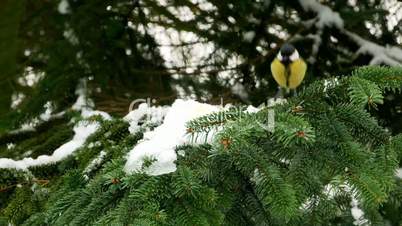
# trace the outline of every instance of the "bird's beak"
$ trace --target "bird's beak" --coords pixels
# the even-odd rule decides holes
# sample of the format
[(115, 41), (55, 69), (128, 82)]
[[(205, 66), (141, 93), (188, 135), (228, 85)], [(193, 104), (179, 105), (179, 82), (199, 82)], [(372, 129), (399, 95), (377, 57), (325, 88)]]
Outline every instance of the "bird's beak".
[(283, 56), (282, 59), (282, 63), (287, 64), (290, 62), (290, 58), (287, 56)]

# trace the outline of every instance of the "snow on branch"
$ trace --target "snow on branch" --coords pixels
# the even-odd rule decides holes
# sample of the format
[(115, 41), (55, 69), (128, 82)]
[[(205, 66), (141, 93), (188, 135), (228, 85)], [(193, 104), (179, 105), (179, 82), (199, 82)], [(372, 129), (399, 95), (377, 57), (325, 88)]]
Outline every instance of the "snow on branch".
[[(320, 30), (326, 27), (330, 27), (334, 26), (339, 29), (342, 33), (346, 34), (350, 39), (360, 46), (356, 54), (358, 55), (363, 54), (368, 54), (373, 57), (369, 64), (371, 65), (386, 64), (392, 66), (397, 66), (402, 64), (402, 49), (398, 47), (394, 46), (382, 46), (370, 41), (363, 38), (355, 33), (349, 31), (344, 28), (344, 22), (339, 13), (335, 12), (329, 7), (322, 4), (316, 0), (299, 0), (300, 4), (305, 11), (312, 11), (317, 13), (317, 20), (315, 26)], [(312, 47), (317, 50), (317, 45), (320, 45), (322, 39), (315, 38), (315, 43)], [(314, 62), (314, 60), (310, 60), (310, 62)]]
[(399, 168), (396, 173), (396, 176), (401, 179), (402, 179), (402, 168)]
[(371, 65), (386, 64), (392, 66), (396, 66), (401, 65), (402, 61), (402, 49), (394, 46), (388, 46), (388, 45), (384, 47), (370, 41), (366, 40), (354, 33), (344, 30), (344, 33), (348, 35), (351, 39), (357, 43), (360, 47), (356, 54), (369, 54), (373, 56), (373, 57), (369, 64)]
[[(139, 130), (141, 123), (139, 123), (142, 117), (148, 116), (147, 121), (163, 122), (153, 130), (145, 132), (144, 137), (129, 153), (127, 157), (127, 161), (124, 168), (125, 172), (129, 174), (140, 172), (155, 176), (170, 173), (176, 171), (176, 166), (175, 162), (177, 158), (175, 149), (179, 146), (190, 143), (195, 144), (209, 143), (212, 142), (215, 135), (221, 130), (218, 129), (205, 135), (205, 141), (198, 140), (192, 140), (188, 133), (187, 122), (200, 117), (229, 108), (231, 105), (229, 104), (225, 106), (213, 105), (198, 102), (194, 100), (188, 100), (176, 99), (174, 103), (170, 106), (160, 107), (151, 107), (145, 103), (140, 105), (137, 109), (129, 113), (124, 119), (130, 123), (130, 132), (134, 133)], [(269, 99), (268, 106), (282, 103), (284, 99)], [(250, 113), (259, 111), (260, 109), (249, 105), (245, 111)]]
[[(186, 122), (209, 113), (215, 112), (220, 110), (220, 107), (212, 105), (200, 103), (193, 100), (186, 100), (177, 99), (168, 110), (162, 125), (159, 126), (152, 131), (146, 132), (144, 135), (144, 140), (133, 148), (128, 155), (127, 161), (125, 167), (125, 171), (128, 173), (133, 173), (141, 171), (153, 176), (174, 172), (176, 169), (175, 161), (177, 157), (175, 150), (177, 146), (185, 144), (188, 140), (186, 137)], [(144, 164), (145, 166), (148, 159), (152, 164), (144, 169)]]
[(318, 21), (316, 22), (316, 26), (321, 29), (327, 26), (328, 27), (334, 26), (340, 29), (342, 29), (344, 25), (344, 20), (340, 17), (339, 13), (335, 12), (330, 8), (327, 6), (323, 5), (315, 0), (299, 0), (299, 2), (302, 7), (305, 11), (313, 11), (317, 13), (317, 17)]
[(75, 135), (74, 135), (73, 139), (66, 143), (62, 145), (54, 151), (52, 155), (42, 155), (35, 159), (31, 158), (25, 158), (21, 160), (16, 160), (5, 158), (0, 158), (0, 168), (8, 168), (13, 169), (26, 170), (30, 167), (42, 165), (55, 163), (64, 159), (71, 154), (85, 143), (86, 139), (98, 129), (99, 125), (98, 123), (93, 123), (79, 122), (74, 128)]
[[(5, 168), (22, 170), (26, 170), (30, 167), (56, 163), (64, 159), (83, 146), (89, 136), (96, 132), (100, 125), (98, 122), (90, 121), (91, 122), (84, 121), (80, 121), (75, 125), (73, 130), (75, 134), (71, 140), (65, 143), (58, 148), (50, 155), (42, 155), (34, 159), (29, 157), (21, 160), (15, 160), (7, 158), (0, 158), (0, 169)], [(100, 115), (106, 120), (112, 118), (105, 112), (92, 110), (91, 104), (89, 104), (93, 102), (87, 97), (86, 84), (83, 79), (76, 89), (76, 93), (78, 96), (76, 103), (72, 106), (73, 110), (80, 111), (83, 118), (87, 118), (96, 115)], [(41, 118), (47, 119), (51, 117), (50, 111), (45, 114)]]
[(125, 116), (124, 119), (130, 124), (129, 131), (132, 134), (134, 134), (141, 130), (140, 129), (148, 124), (152, 124), (159, 125), (163, 120), (166, 114), (169, 109), (169, 107), (165, 106), (150, 106), (150, 104), (146, 103), (141, 103), (136, 110), (130, 111), (130, 113)]
[(94, 110), (93, 111), (94, 106), (94, 102), (88, 97), (87, 92), (88, 94), (87, 86), (87, 82), (86, 78), (82, 79), (81, 79), (79, 83), (75, 92), (76, 95), (78, 96), (76, 102), (71, 106), (72, 110), (74, 110), (79, 111), (84, 118), (88, 118), (94, 115), (99, 115), (108, 120), (111, 119), (110, 115), (107, 113), (102, 111)]

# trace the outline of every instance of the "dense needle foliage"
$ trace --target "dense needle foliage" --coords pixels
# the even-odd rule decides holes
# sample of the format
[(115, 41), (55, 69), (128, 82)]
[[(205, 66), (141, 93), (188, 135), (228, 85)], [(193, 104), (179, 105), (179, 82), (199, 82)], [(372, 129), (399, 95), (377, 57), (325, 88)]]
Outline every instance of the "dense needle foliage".
[[(395, 171), (402, 159), (402, 135), (393, 135), (379, 125), (376, 118), (370, 115), (383, 100), (382, 93), (386, 90), (401, 91), (402, 68), (366, 67), (355, 71), (350, 77), (346, 77), (328, 85), (328, 81), (318, 81), (313, 83), (298, 96), (288, 99), (287, 103), (266, 107), (255, 113), (236, 114), (235, 109), (227, 111), (227, 120), (222, 120), (222, 113), (216, 113), (188, 122), (188, 130), (194, 137), (220, 128), (212, 142), (199, 145), (190, 144), (178, 147), (177, 171), (155, 177), (142, 173), (126, 174), (123, 170), (125, 155), (138, 141), (149, 124), (145, 124), (139, 132), (131, 135), (128, 130), (128, 123), (120, 119), (104, 120), (95, 117), (102, 125), (74, 155), (56, 164), (30, 168), (27, 172), (1, 169), (1, 220), (17, 225), (237, 225), (351, 225), (355, 221), (351, 213), (351, 208), (359, 208), (364, 211), (362, 222), (369, 222), (373, 225), (383, 225), (387, 222), (396, 225), (402, 223), (400, 216), (401, 196), (401, 178), (395, 177)], [(275, 112), (275, 131), (267, 131), (260, 125), (266, 123), (268, 112)], [(88, 170), (88, 166), (102, 151), (107, 152), (101, 162)], [(2, 144), (21, 135), (2, 136)], [(36, 139), (27, 135), (20, 142)]]

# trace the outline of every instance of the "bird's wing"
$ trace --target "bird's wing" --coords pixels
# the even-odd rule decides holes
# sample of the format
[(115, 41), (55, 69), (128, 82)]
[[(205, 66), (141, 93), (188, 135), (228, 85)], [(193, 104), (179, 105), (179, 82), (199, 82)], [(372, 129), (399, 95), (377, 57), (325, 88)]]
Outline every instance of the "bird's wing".
[(289, 83), (289, 87), (290, 89), (294, 89), (298, 87), (302, 82), (305, 76), (306, 70), (307, 70), (307, 66), (305, 62), (301, 59), (297, 59), (299, 60), (296, 60), (290, 64), (290, 70)]
[(272, 63), (271, 64), (271, 70), (273, 77), (275, 80), (279, 85), (280, 86), (286, 88), (287, 86), (287, 82), (286, 69), (284, 65), (277, 59), (274, 59)]

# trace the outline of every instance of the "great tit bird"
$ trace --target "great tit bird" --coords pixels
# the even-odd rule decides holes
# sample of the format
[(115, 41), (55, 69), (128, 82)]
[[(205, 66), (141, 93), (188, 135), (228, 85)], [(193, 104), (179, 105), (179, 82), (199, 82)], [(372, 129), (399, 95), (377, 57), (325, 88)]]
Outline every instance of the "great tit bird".
[(296, 89), (302, 82), (305, 76), (307, 68), (306, 64), (302, 58), (300, 58), (299, 54), (295, 47), (291, 44), (285, 43), (280, 49), (280, 50), (276, 57), (271, 64), (271, 70), (273, 77), (279, 86), (279, 91), (275, 97), (284, 96), (283, 91), (284, 89), (287, 97), (292, 89), (296, 95)]

